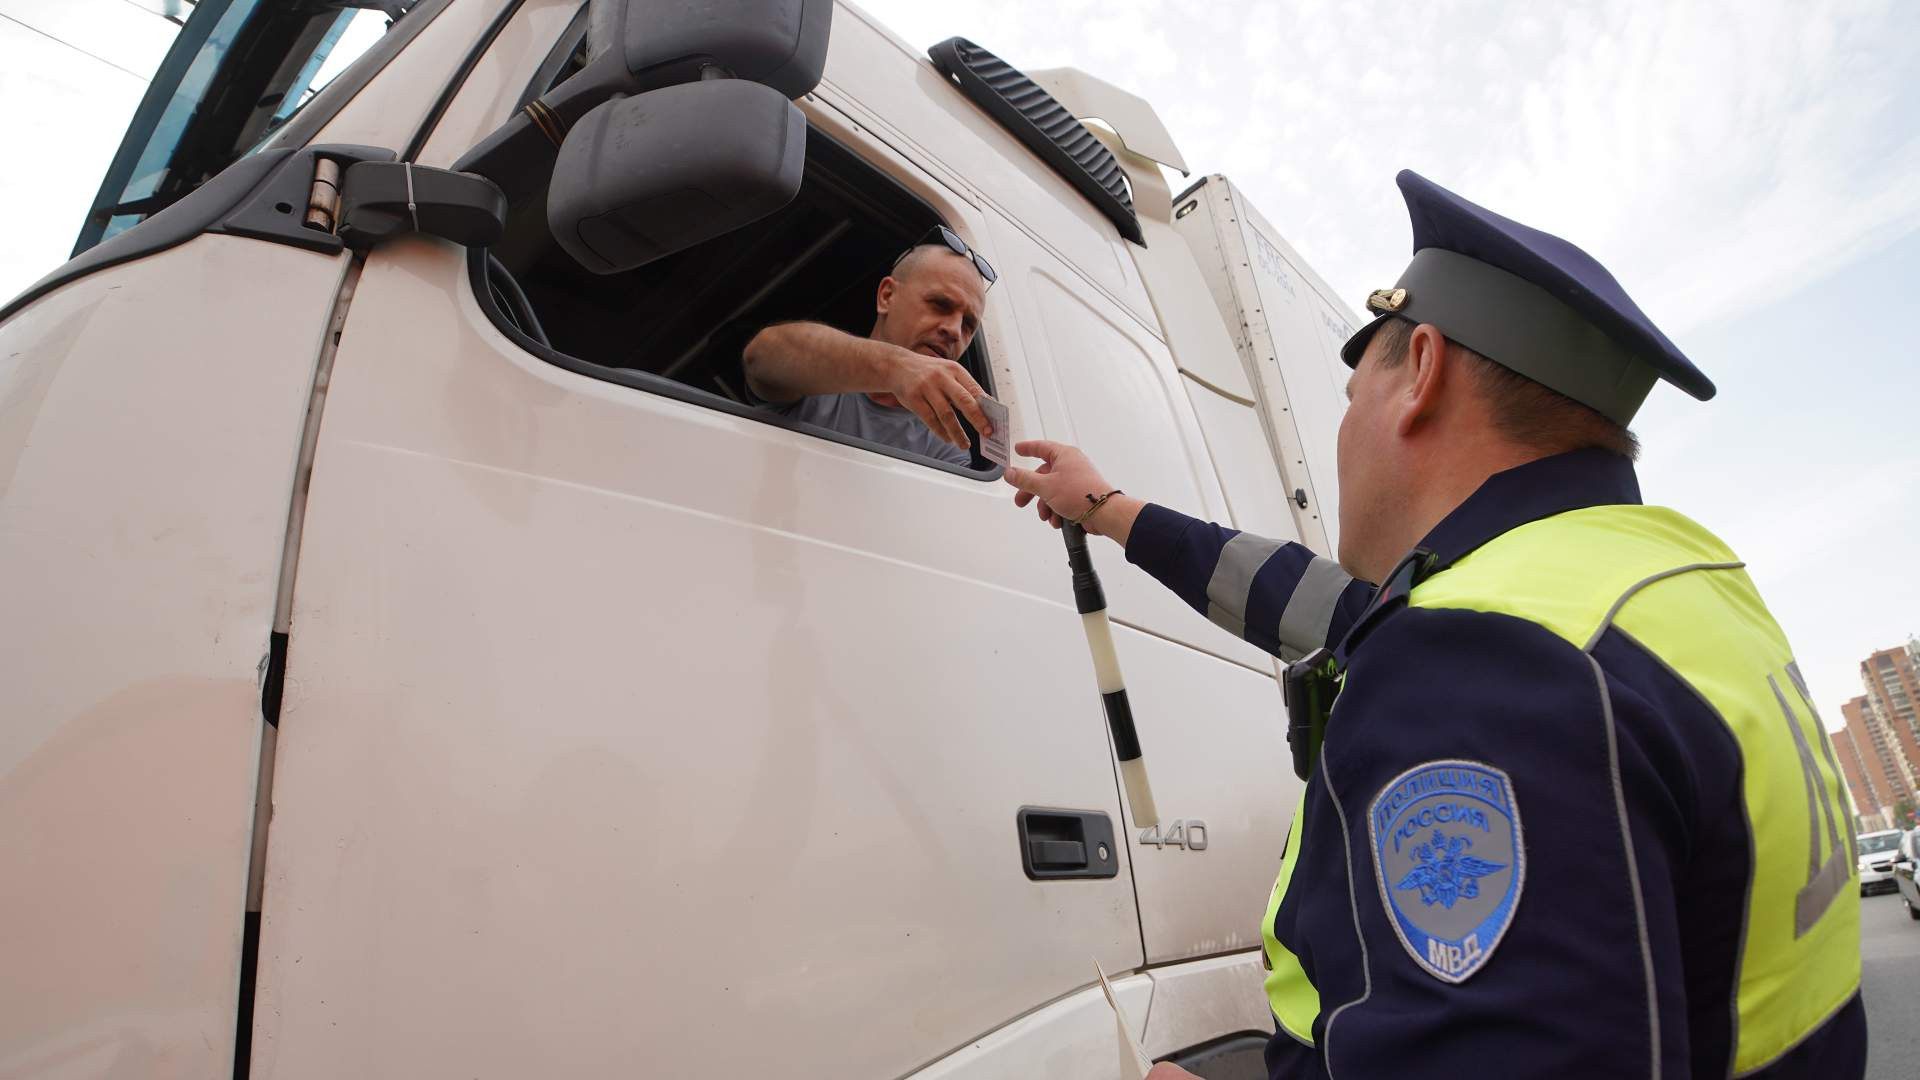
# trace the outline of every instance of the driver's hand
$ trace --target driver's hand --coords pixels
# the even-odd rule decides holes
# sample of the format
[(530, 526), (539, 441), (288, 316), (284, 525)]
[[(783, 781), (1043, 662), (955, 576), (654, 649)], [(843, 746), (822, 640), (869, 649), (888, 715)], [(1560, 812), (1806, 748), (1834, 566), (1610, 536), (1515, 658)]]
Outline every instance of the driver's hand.
[(1196, 1075), (1170, 1062), (1162, 1062), (1153, 1066), (1146, 1076), (1145, 1080), (1200, 1080)]
[(957, 409), (984, 439), (993, 430), (976, 400), (985, 393), (965, 367), (953, 361), (900, 348), (887, 388), (874, 396), (884, 404), (893, 404), (910, 409), (939, 437), (963, 450), (969, 446), (969, 439), (954, 415)]
[(1018, 489), (1013, 501), (1020, 508), (1038, 500), (1037, 512), (1041, 520), (1058, 528), (1064, 521), (1079, 516), (1088, 509), (1087, 495), (1099, 496), (1113, 489), (1088, 457), (1075, 446), (1046, 440), (1030, 440), (1015, 444), (1014, 451), (1021, 456), (1041, 458), (1043, 464), (1036, 469), (1009, 467), (1004, 470), (1005, 481)]

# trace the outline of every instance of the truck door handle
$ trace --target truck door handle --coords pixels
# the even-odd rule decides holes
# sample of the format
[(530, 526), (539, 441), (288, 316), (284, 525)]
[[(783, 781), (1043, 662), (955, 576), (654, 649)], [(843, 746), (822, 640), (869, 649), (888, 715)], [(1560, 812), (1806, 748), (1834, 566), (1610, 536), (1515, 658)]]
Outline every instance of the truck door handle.
[(1111, 821), (1104, 812), (1030, 807), (1019, 809), (1017, 821), (1023, 868), (1030, 880), (1047, 880), (1067, 878), (1111, 878), (1118, 874), (1118, 859)]
[(1028, 850), (1031, 860), (1036, 867), (1067, 869), (1084, 869), (1087, 864), (1085, 843), (1077, 841), (1028, 838)]

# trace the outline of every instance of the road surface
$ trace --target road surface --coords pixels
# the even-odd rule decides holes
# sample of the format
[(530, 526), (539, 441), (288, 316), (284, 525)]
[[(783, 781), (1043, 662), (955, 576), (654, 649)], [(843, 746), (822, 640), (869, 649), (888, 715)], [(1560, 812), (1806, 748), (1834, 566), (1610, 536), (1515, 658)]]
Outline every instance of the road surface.
[(1913, 1080), (1920, 1075), (1920, 922), (1909, 918), (1898, 894), (1884, 894), (1861, 898), (1862, 982), (1869, 1027), (1868, 1077), (1872, 1080)]

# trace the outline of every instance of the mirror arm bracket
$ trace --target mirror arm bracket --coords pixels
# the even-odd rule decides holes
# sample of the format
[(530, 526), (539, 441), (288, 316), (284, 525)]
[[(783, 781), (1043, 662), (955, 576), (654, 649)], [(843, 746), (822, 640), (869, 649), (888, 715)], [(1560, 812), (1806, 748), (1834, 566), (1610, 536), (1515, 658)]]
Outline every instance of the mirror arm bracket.
[(410, 232), (426, 233), (469, 247), (492, 245), (503, 234), (508, 208), (507, 197), (496, 184), (482, 176), (404, 162), (362, 161), (347, 168), (341, 182), (338, 233), (349, 248), (362, 251), (387, 239)]

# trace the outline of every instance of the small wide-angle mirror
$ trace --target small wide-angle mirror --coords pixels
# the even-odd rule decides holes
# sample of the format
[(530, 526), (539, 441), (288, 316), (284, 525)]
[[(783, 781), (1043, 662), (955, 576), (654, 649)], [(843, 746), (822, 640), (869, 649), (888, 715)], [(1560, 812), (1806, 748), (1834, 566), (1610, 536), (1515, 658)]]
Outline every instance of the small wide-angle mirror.
[(704, 80), (732, 79), (767, 86), (786, 98), (797, 99), (812, 90), (822, 77), (830, 32), (833, 0), (590, 0), (585, 67), (534, 100), (456, 162), (455, 169), (488, 176), (516, 198), (536, 188), (552, 158), (553, 149), (585, 115), (617, 94), (633, 94)]
[(699, 79), (707, 68), (718, 68), (731, 77), (761, 83), (795, 99), (812, 90), (822, 77), (830, 29), (833, 0), (593, 0), (588, 17), (589, 64), (572, 80), (627, 91), (647, 90)]
[(602, 104), (574, 125), (561, 148), (548, 190), (548, 223), (555, 240), (583, 267), (603, 275), (626, 271), (754, 222), (790, 203), (799, 190), (805, 162), (806, 123), (801, 113), (781, 92), (755, 82), (715, 80), (668, 87)]

